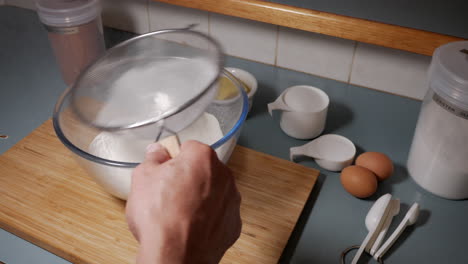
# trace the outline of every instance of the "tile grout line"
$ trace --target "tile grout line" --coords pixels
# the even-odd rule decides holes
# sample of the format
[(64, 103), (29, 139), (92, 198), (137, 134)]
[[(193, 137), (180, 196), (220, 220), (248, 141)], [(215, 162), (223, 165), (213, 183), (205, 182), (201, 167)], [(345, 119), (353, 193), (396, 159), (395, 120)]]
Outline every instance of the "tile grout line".
[(357, 49), (358, 43), (356, 40), (353, 48), (353, 52), (350, 68), (349, 72), (348, 77), (347, 83), (350, 84), (351, 84), (351, 77), (353, 69), (354, 63), (355, 58)]
[(276, 36), (275, 51), (274, 64), (272, 65), (277, 66), (278, 57), (279, 47), (279, 36), (280, 28), (278, 27), (281, 27), (277, 25), (276, 28)]

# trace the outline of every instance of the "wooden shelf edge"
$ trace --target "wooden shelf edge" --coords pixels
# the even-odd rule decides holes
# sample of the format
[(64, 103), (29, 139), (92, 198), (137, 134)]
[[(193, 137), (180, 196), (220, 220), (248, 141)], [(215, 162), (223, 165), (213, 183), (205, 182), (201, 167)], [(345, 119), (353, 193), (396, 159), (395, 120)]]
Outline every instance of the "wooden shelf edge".
[(308, 31), (356, 41), (377, 45), (411, 52), (431, 56), (435, 48), (446, 43), (461, 40), (462, 38), (409, 28), (381, 23), (367, 20), (307, 9), (258, 0), (200, 0), (196, 1), (188, 0), (152, 0), (156, 2), (160, 2), (217, 13), (232, 16)]

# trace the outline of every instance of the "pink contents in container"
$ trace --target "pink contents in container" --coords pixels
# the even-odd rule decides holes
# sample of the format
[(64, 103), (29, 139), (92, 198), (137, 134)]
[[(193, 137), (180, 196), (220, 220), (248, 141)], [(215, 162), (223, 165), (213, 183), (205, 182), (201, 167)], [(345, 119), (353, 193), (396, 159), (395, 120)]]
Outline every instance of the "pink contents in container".
[(41, 21), (45, 26), (48, 32), (49, 39), (64, 80), (67, 85), (72, 84), (83, 69), (100, 56), (105, 50), (100, 12), (101, 8), (99, 0), (36, 0), (36, 5), (38, 14)]

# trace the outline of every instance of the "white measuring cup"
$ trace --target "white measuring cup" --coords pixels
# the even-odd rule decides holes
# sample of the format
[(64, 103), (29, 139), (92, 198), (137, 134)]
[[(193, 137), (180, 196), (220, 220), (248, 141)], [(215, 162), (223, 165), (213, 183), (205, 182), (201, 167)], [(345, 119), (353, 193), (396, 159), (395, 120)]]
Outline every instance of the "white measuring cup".
[(304, 145), (290, 148), (290, 160), (293, 161), (296, 156), (302, 155), (314, 158), (317, 164), (324, 169), (331, 171), (340, 171), (351, 164), (356, 154), (356, 149), (352, 141), (342, 136), (334, 134), (327, 134), (319, 137)]
[(289, 136), (299, 139), (308, 139), (316, 137), (321, 134), (324, 130), (329, 102), (329, 98), (327, 94), (316, 87), (304, 85), (299, 85), (287, 88), (273, 103), (268, 104), (268, 110), (271, 116), (273, 110), (278, 110), (282, 111), (280, 122), (281, 129)]

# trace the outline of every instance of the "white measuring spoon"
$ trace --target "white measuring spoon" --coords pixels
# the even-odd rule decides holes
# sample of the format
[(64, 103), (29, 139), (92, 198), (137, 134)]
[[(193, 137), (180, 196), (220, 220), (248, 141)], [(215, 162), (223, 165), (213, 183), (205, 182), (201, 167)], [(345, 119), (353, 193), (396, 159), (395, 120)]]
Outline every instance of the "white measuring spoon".
[(374, 223), (368, 234), (360, 246), (354, 258), (353, 259), (352, 264), (356, 264), (366, 248), (370, 248), (373, 244), (378, 235), (386, 216), (388, 215), (389, 208), (391, 203), (391, 198), (392, 198), (391, 194), (385, 194), (380, 197), (374, 204), (369, 211), (366, 217), (370, 219), (372, 218)]
[(317, 164), (321, 167), (330, 171), (340, 171), (345, 167), (351, 165), (352, 162), (356, 153), (356, 149), (353, 143), (348, 139), (342, 136), (334, 134), (327, 134), (319, 137), (304, 145), (297, 147), (290, 148), (290, 160), (293, 161), (296, 156), (303, 155), (314, 158)]
[[(386, 217), (378, 235), (370, 251), (367, 248), (366, 251), (369, 252), (372, 256), (376, 252), (382, 243), (385, 236), (388, 230), (394, 216), (398, 215), (398, 214), (400, 210), (400, 200), (398, 199), (393, 199), (395, 200), (391, 200), (388, 214)], [(372, 226), (371, 225), (370, 220), (368, 224), (368, 220), (366, 217), (366, 227), (370, 230)]]
[(419, 214), (419, 205), (415, 202), (408, 211), (403, 219), (397, 228), (377, 252), (373, 257), (377, 260), (383, 256), (387, 251), (394, 243), (402, 233), (407, 226), (415, 224), (418, 218)]

